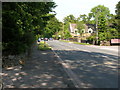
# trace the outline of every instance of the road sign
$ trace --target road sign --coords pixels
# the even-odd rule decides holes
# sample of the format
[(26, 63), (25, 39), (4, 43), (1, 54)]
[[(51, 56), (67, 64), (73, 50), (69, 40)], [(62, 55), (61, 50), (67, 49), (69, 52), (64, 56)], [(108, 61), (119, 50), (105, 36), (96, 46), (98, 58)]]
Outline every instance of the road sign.
[(117, 43), (115, 44), (120, 43), (120, 39), (111, 39), (111, 43)]

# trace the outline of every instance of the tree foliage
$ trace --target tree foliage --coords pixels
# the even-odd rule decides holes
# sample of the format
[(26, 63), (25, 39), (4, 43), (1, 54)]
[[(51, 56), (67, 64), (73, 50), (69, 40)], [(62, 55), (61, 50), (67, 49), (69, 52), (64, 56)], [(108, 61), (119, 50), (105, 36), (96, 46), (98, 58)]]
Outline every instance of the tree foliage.
[(49, 37), (48, 38), (52, 37), (52, 35), (54, 35), (62, 29), (62, 23), (58, 21), (56, 17), (54, 17), (49, 20), (47, 25), (46, 26), (44, 31), (45, 37)]
[[(115, 16), (117, 24), (118, 25), (116, 25), (118, 30), (119, 31), (117, 32), (120, 33), (120, 2), (120, 1), (119, 1), (116, 6), (116, 12), (115, 10), (116, 14), (116, 18)], [(120, 38), (120, 34), (117, 35), (119, 36), (117, 37)]]
[(6, 52), (9, 54), (19, 54), (25, 51), (31, 46), (34, 41), (34, 38), (35, 34), (42, 33), (45, 26), (46, 26), (47, 20), (51, 19), (50, 18), (48, 15), (49, 12), (52, 12), (52, 8), (55, 8), (55, 3), (53, 2), (4, 2), (2, 6), (2, 22), (3, 28), (2, 32), (3, 36), (3, 53)]
[(117, 34), (118, 35), (116, 27), (116, 22), (114, 16), (115, 15), (110, 14), (110, 12), (109, 8), (106, 7), (102, 5), (99, 5), (95, 7), (91, 9), (91, 10), (90, 14), (89, 14), (91, 18), (94, 18), (95, 22), (93, 22), (97, 25), (98, 31), (98, 35), (99, 41), (108, 40), (110, 40), (112, 38), (116, 38)]
[(64, 34), (63, 35), (64, 39), (68, 39), (68, 38), (72, 37), (70, 33), (69, 28), (70, 23), (77, 23), (78, 21), (78, 19), (77, 19), (71, 14), (69, 15), (65, 17), (64, 16), (63, 22), (64, 20), (64, 32), (63, 30)]
[(84, 33), (83, 29), (85, 29), (84, 23), (80, 21), (78, 21), (77, 24), (78, 34), (79, 32), (82, 36), (83, 31)]
[(89, 15), (92, 19), (92, 17), (95, 18), (97, 17), (95, 16), (99, 17), (100, 14), (101, 16), (101, 14), (105, 16), (105, 18), (108, 18), (110, 14), (110, 12), (109, 8), (108, 8), (103, 5), (99, 5), (91, 9), (91, 11)]
[(82, 14), (84, 15), (81, 15), (77, 18), (81, 19), (79, 20), (86, 24), (90, 23), (89, 22), (89, 18), (86, 14)]
[(65, 24), (70, 23), (76, 23), (77, 19), (71, 14), (67, 16), (63, 19), (63, 20)]

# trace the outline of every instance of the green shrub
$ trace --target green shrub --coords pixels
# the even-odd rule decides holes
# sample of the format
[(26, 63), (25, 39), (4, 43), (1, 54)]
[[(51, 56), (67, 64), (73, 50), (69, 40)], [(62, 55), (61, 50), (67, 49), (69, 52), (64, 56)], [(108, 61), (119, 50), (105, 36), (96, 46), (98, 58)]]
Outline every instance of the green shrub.
[[(92, 44), (84, 43), (74, 42), (72, 43), (83, 45), (90, 45)], [(61, 40), (60, 41), (66, 42), (70, 42), (72, 41)]]
[(44, 50), (42, 51), (47, 50), (51, 50), (51, 48), (47, 43), (41, 42), (40, 43), (38, 46), (39, 51), (40, 50)]

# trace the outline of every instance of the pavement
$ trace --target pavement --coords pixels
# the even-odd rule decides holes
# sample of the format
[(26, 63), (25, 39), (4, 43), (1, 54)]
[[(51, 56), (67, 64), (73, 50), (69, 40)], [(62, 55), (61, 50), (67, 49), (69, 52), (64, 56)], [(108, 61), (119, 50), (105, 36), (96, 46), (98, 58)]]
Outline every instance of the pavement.
[(10, 67), (5, 69), (5, 67), (3, 70), (1, 74), (2, 74), (3, 82), (3, 88), (69, 88), (74, 87), (74, 86), (71, 80), (64, 70), (63, 69), (62, 65), (59, 62), (58, 58), (57, 58), (52, 50), (45, 51), (41, 51), (37, 49), (37, 45), (35, 45), (34, 44), (33, 49), (31, 56), (26, 62), (25, 66), (24, 67), (18, 66)]

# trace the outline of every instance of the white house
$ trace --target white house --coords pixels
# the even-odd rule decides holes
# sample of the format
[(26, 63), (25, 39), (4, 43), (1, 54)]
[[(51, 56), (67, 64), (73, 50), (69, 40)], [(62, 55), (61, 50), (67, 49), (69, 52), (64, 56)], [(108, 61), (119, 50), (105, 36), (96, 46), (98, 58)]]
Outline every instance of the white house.
[[(84, 27), (83, 31), (83, 35), (82, 36), (86, 38), (87, 37), (91, 36), (94, 32), (95, 34), (95, 29), (96, 31), (95, 26), (94, 24), (84, 24), (85, 29)], [(77, 24), (73, 23), (70, 23), (69, 28), (69, 30), (71, 34), (73, 37), (77, 37), (81, 35), (78, 33)]]

